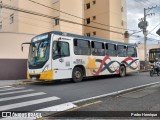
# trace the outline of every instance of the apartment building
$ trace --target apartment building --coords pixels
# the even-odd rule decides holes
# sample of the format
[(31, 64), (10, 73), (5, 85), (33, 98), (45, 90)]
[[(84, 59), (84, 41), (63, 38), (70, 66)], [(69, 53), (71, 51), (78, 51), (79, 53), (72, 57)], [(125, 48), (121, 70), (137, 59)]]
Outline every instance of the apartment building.
[[(91, 26), (92, 26), (104, 29), (102, 30), (88, 27), (84, 27), (84, 33), (86, 36), (90, 36), (103, 38), (107, 39), (116, 40), (114, 41), (128, 42), (127, 38), (125, 41), (124, 37), (123, 32), (124, 34), (126, 27), (127, 29), (127, 25), (126, 8), (126, 4), (125, 0), (84, 0), (85, 8), (84, 12), (85, 24)], [(110, 31), (107, 31), (108, 30)]]
[[(82, 24), (83, 20), (78, 18), (76, 18), (66, 14), (65, 13), (69, 13), (77, 16), (78, 17), (82, 17), (83, 15), (83, 0), (77, 0), (79, 1), (73, 0), (69, 0), (69, 2), (65, 0), (35, 0), (31, 1), (27, 0), (0, 0), (0, 3), (7, 5), (13, 6), (17, 8), (23, 9), (46, 15), (46, 17), (42, 17), (41, 15), (37, 15), (29, 14), (24, 12), (20, 12), (15, 10), (11, 10), (3, 8), (0, 8), (0, 32), (14, 32), (21, 33), (34, 34), (38, 34), (46, 32), (55, 30), (80, 34), (82, 34), (83, 28), (81, 25), (72, 24), (70, 23), (61, 21), (61, 19), (68, 20), (76, 21), (78, 23)], [(73, 7), (70, 3), (74, 4)], [(59, 11), (64, 11), (64, 13), (63, 12)]]
[[(123, 33), (124, 33), (127, 26), (126, 8), (126, 4), (125, 0), (68, 0), (70, 1), (64, 0), (32, 0), (34, 1), (26, 0), (0, 0), (1, 3), (32, 11), (53, 17), (54, 18), (48, 18), (35, 15), (22, 12), (20, 12), (13, 10), (9, 10), (4, 8), (0, 9), (0, 31), (3, 32), (13, 32), (33, 34), (39, 34), (41, 33), (50, 31), (55, 30), (74, 33), (77, 34), (89, 36), (102, 38), (115, 40), (117, 41), (121, 41), (128, 42), (128, 40), (125, 40), (124, 37)], [(83, 26), (80, 24), (84, 24), (92, 27)], [(91, 28), (93, 27), (101, 28), (102, 29)], [(74, 23), (69, 23), (71, 22), (76, 22)], [(79, 25), (77, 24), (75, 23), (79, 23)], [(36, 4), (39, 3), (41, 4)]]

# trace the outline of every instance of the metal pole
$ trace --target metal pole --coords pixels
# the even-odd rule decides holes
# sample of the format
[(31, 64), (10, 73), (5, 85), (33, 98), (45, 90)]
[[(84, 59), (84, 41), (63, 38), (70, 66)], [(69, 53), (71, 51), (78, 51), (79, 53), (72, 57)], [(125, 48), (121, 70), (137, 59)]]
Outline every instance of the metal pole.
[[(147, 25), (145, 25), (144, 29), (143, 28), (144, 38), (144, 50), (145, 64), (145, 70), (147, 70)], [(144, 7), (144, 22), (145, 24), (147, 23), (146, 18), (146, 9)]]

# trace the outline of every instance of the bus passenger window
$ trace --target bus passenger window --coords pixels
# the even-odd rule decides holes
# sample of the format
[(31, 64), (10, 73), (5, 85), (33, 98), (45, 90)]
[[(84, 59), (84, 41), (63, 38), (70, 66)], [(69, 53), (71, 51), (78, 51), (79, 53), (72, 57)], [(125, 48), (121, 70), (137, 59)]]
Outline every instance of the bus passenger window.
[(104, 43), (97, 42), (93, 42), (92, 40), (92, 55), (99, 56), (104, 56), (105, 54), (105, 52)]
[(123, 45), (118, 45), (118, 56), (121, 57), (127, 57), (127, 47)]
[(114, 56), (112, 57), (117, 56), (117, 49), (116, 45), (112, 44), (106, 44), (106, 55), (109, 56)]
[(137, 57), (136, 49), (133, 47), (128, 47), (127, 54), (128, 57)]
[(85, 40), (75, 39), (74, 42), (74, 51), (75, 55), (90, 55), (91, 54), (90, 45), (90, 41)]

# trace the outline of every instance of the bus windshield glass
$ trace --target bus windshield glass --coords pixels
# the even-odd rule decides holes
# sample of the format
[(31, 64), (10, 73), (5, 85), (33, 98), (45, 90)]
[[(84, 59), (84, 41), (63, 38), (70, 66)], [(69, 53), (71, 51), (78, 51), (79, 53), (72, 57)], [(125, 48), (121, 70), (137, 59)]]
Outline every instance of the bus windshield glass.
[(155, 62), (155, 60), (157, 57), (159, 62), (160, 60), (160, 49), (153, 49), (151, 50), (150, 50), (149, 54), (149, 58), (150, 62)]
[(33, 66), (45, 64), (45, 62), (47, 62), (49, 58), (50, 42), (50, 40), (47, 36), (44, 40), (43, 36), (42, 39), (40, 36), (39, 38), (35, 38), (32, 40), (32, 44), (30, 45), (29, 58), (29, 65)]

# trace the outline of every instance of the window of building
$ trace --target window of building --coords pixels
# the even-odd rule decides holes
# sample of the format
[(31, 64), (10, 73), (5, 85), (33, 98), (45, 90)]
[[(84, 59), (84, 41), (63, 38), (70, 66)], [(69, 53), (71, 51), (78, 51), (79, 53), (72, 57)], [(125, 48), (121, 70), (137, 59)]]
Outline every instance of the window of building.
[(2, 20), (0, 23), (0, 32), (2, 29)]
[(96, 0), (94, 0), (92, 1), (93, 5), (96, 4)]
[(127, 52), (127, 56), (130, 57), (137, 57), (137, 53), (135, 48), (133, 47), (128, 47)]
[(96, 16), (93, 16), (93, 20), (96, 20)]
[(121, 12), (125, 11), (124, 10), (123, 6), (122, 8), (121, 6)]
[(52, 0), (53, 4), (55, 4), (60, 1), (58, 0)]
[(114, 44), (106, 44), (106, 54), (107, 56), (111, 56), (116, 57), (117, 55), (117, 46)]
[(93, 34), (93, 36), (96, 36), (96, 31), (94, 31)]
[[(0, 4), (2, 4), (2, 1), (0, 1)], [(0, 5), (0, 8), (2, 8), (2, 5)]]
[(91, 54), (90, 45), (90, 41), (85, 40), (75, 39), (74, 42), (74, 51), (75, 55), (90, 55)]
[(105, 54), (105, 52), (104, 43), (98, 42), (94, 42), (92, 41), (91, 45), (92, 43), (92, 55), (99, 56), (104, 56)]
[(90, 9), (90, 3), (87, 3), (86, 5), (86, 9)]
[[(1, 15), (2, 7), (2, 6), (0, 5), (0, 13)], [(1, 5), (2, 3), (2, 1), (0, 1), (0, 3)]]
[(118, 56), (121, 57), (127, 57), (127, 47), (123, 45), (118, 45)]
[(14, 21), (14, 14), (11, 14), (10, 17), (10, 23), (11, 25)]
[(86, 24), (90, 24), (91, 20), (90, 22), (90, 18), (87, 18), (86, 20)]
[(123, 27), (124, 25), (124, 21), (122, 19), (121, 24)]
[(57, 19), (54, 19), (54, 23), (55, 25), (59, 25), (59, 18), (55, 18)]
[(86, 33), (86, 36), (90, 37), (91, 36), (90, 33)]

